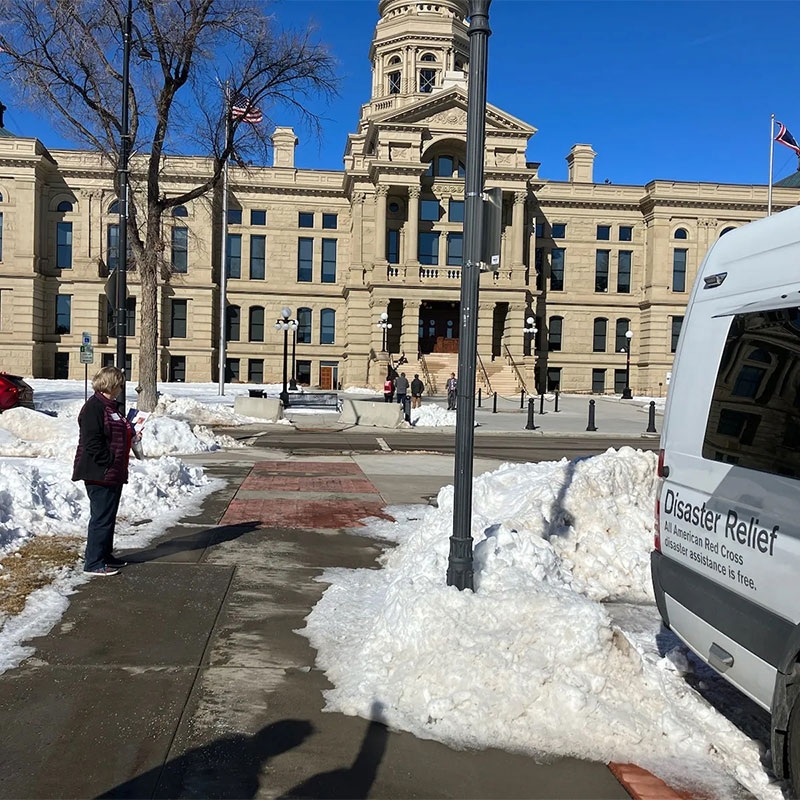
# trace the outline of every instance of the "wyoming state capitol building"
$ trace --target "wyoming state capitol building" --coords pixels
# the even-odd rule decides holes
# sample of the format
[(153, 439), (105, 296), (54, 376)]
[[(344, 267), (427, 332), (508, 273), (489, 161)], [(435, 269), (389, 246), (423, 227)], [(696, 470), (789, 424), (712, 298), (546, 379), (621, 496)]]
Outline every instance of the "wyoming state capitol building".
[[(379, 0), (379, 17), (370, 48), (372, 91), (346, 144), (343, 171), (306, 169), (295, 166), (296, 135), (290, 127), (274, 129), (272, 167), (232, 168), (227, 250), (226, 378), (246, 382), (278, 382), (282, 375), (283, 335), (272, 327), (286, 305), (296, 320), (295, 366), (298, 382), (315, 387), (381, 386), (390, 362), (403, 358), (403, 371), (423, 375), (430, 391), (442, 392), (446, 376), (457, 368), (464, 209), (464, 174), (468, 61), (468, 0)], [(767, 186), (653, 180), (643, 186), (595, 182), (591, 144), (574, 144), (567, 155), (567, 180), (540, 179), (539, 164), (525, 161), (534, 127), (489, 104), (486, 115), (485, 186), (503, 190), (501, 268), (480, 275), (477, 384), (505, 395), (538, 389), (586, 392), (619, 392), (625, 387), (627, 348), (630, 342), (630, 384), (636, 394), (664, 394), (688, 296), (702, 258), (713, 242), (729, 230), (766, 215)], [(0, 369), (35, 378), (80, 378), (82, 332), (92, 334), (96, 366), (114, 363), (116, 345), (104, 283), (116, 264), (117, 210), (112, 171), (96, 152), (48, 149), (40, 140), (11, 134), (0, 123)], [(218, 379), (220, 256), (211, 231), (221, 227), (207, 197), (175, 209), (165, 223), (165, 260), (171, 269), (160, 287), (160, 380), (207, 382)], [(205, 158), (169, 157), (163, 187), (168, 194), (208, 175)], [(128, 374), (138, 377), (138, 277), (134, 265), (128, 275)], [(776, 211), (800, 202), (800, 193), (789, 179), (773, 193)], [(384, 330), (377, 325), (385, 311), (391, 327)], [(535, 319), (536, 334), (525, 330), (529, 316)]]

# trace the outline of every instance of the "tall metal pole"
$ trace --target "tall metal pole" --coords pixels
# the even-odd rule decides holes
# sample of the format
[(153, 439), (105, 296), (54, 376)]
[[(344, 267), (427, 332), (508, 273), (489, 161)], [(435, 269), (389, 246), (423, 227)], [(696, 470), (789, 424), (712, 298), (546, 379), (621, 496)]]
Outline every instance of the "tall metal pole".
[(476, 373), (478, 299), (482, 244), (483, 190), (488, 37), (491, 33), (488, 22), (488, 12), (491, 0), (470, 0), (470, 57), (466, 141), (464, 252), (460, 300), (460, 323), (454, 482), (453, 532), (451, 537), (446, 585), (454, 585), (460, 590), (473, 588), (471, 517), (474, 433), (474, 392)]
[(227, 152), (232, 131), (228, 85), (225, 85), (225, 147), (226, 155), (223, 167), (223, 187), (221, 239), (220, 276), (220, 299), (219, 324), (220, 328), (219, 345), (219, 378), (218, 395), (224, 395), (225, 370), (226, 360), (226, 312), (227, 300), (226, 295), (227, 273), (227, 242), (228, 220), (228, 163)]
[[(116, 335), (116, 356), (117, 368), (125, 372), (127, 357), (126, 337), (127, 329), (127, 269), (129, 180), (130, 130), (129, 120), (130, 62), (130, 48), (132, 32), (132, 0), (128, 0), (123, 35), (123, 53), (121, 135), (119, 167), (119, 188), (120, 196), (118, 200), (119, 216), (118, 257), (116, 293)], [(124, 409), (126, 405), (126, 389), (124, 384), (118, 399)], [(130, 380), (130, 375), (125, 376)]]
[(296, 372), (296, 339), (297, 325), (292, 326), (292, 344), (291, 367), (291, 376), (289, 385), (289, 389), (293, 391), (297, 391)]
[(287, 388), (287, 372), (288, 350), (288, 322), (284, 319), (283, 328), (284, 335), (283, 356), (283, 386), (280, 398), (285, 409), (289, 406), (289, 398)]

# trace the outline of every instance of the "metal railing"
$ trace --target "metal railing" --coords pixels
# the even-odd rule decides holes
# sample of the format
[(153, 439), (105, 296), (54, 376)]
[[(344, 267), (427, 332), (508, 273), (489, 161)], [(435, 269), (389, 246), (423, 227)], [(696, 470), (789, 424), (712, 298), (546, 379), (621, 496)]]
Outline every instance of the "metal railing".
[(478, 365), (479, 365), (487, 391), (487, 394), (492, 394), (491, 383), (487, 372), (482, 359), (479, 352), (476, 352)]
[(524, 390), (527, 395), (528, 393), (527, 386), (522, 374), (519, 369), (509, 349), (507, 344), (503, 343), (503, 347), (505, 350), (507, 362), (511, 365), (515, 373), (520, 389)]
[(424, 378), (424, 382), (428, 389), (428, 393), (431, 395), (435, 395), (437, 389), (436, 384), (426, 362), (424, 354), (418, 353), (418, 360), (421, 366)]

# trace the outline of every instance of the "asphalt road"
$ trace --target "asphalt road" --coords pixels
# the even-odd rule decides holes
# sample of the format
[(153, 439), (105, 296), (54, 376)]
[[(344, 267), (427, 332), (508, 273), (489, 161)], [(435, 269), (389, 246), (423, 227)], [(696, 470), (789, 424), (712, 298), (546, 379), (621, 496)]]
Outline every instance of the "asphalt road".
[[(367, 431), (304, 431), (282, 428), (259, 433), (252, 445), (257, 448), (279, 449), (293, 455), (320, 455), (336, 453), (365, 453), (386, 451), (403, 452), (425, 452), (451, 454), (455, 451), (455, 435), (451, 432)], [(507, 434), (496, 433), (489, 436), (476, 436), (474, 440), (474, 456), (514, 462), (537, 462), (594, 455), (604, 452), (610, 447), (617, 448), (624, 446), (647, 450), (657, 450), (659, 440), (628, 437), (594, 439), (590, 436), (530, 437), (516, 433)], [(252, 437), (254, 433), (241, 429), (232, 429), (225, 432), (239, 439)]]

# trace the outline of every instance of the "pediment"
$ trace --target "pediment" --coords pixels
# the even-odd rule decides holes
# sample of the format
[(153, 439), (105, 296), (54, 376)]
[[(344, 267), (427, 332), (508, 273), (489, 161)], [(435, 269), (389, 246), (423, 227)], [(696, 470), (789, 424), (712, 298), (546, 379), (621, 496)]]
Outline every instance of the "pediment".
[[(467, 96), (465, 90), (458, 87), (436, 94), (400, 109), (391, 109), (372, 119), (372, 124), (378, 127), (390, 127), (406, 125), (417, 127), (422, 126), (437, 130), (453, 130), (466, 131), (467, 117)], [(535, 128), (494, 106), (487, 104), (486, 117), (486, 131), (514, 133), (530, 137), (537, 132)]]

